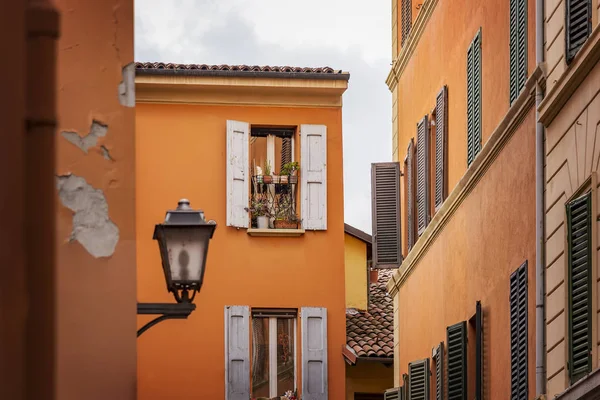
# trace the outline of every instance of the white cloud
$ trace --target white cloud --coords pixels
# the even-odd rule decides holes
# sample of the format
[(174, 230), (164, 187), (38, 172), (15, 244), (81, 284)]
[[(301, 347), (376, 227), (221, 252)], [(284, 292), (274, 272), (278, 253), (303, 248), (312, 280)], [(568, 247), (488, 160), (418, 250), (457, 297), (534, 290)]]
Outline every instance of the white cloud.
[(179, 0), (175, 2), (148, 0), (135, 0), (136, 61), (159, 61), (185, 63), (283, 65), (306, 66), (328, 66), (349, 71), (351, 75), (349, 88), (344, 97), (343, 117), (345, 217), (346, 222), (368, 232), (371, 232), (370, 185), (370, 163), (391, 160), (391, 96), (384, 82), (390, 67), (390, 2), (378, 0), (368, 3), (355, 0), (305, 0), (301, 2), (266, 0)]

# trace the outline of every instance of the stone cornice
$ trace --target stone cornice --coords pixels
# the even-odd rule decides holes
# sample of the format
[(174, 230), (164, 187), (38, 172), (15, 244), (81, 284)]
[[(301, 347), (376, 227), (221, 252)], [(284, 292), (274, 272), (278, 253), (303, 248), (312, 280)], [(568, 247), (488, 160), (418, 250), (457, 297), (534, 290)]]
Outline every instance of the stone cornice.
[(543, 70), (538, 67), (528, 79), (523, 90), (485, 144), (476, 158), (430, 222), (426, 229), (406, 257), (401, 266), (392, 276), (387, 284), (387, 289), (391, 296), (395, 296), (412, 271), (417, 267), (418, 263), (431, 247), (437, 237), (458, 208), (475, 187), (509, 140), (529, 111), (535, 107), (536, 84), (545, 85)]
[(429, 20), (439, 0), (425, 0), (412, 26), (409, 36), (403, 46), (397, 59), (394, 60), (391, 70), (386, 80), (386, 84), (388, 85), (390, 91), (393, 91), (398, 82), (412, 55), (417, 46)]
[(600, 27), (596, 27), (571, 64), (561, 76), (557, 82), (547, 94), (539, 106), (540, 120), (546, 127), (550, 125), (554, 119), (589, 73), (600, 60)]

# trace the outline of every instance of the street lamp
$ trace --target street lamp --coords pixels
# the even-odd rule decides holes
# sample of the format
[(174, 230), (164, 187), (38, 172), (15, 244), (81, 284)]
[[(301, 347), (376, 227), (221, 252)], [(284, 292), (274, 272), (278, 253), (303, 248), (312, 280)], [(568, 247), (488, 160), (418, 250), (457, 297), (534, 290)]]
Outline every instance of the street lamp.
[(196, 307), (193, 303), (196, 294), (201, 288), (203, 281), (209, 242), (213, 235), (216, 228), (215, 221), (205, 221), (203, 210), (192, 210), (189, 200), (181, 198), (176, 209), (167, 211), (164, 223), (155, 225), (153, 239), (158, 241), (164, 275), (168, 292), (172, 293), (177, 303), (137, 303), (137, 314), (161, 315), (149, 322), (137, 331), (138, 337), (149, 328), (166, 319), (186, 319)]

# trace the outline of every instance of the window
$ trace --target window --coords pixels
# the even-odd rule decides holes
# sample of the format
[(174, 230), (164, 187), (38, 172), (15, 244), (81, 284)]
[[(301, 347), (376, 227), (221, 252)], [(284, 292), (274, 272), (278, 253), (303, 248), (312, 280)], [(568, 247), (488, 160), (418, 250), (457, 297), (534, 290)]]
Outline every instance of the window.
[(510, 85), (510, 105), (516, 100), (525, 84), (527, 76), (527, 0), (510, 0)]
[(405, 173), (405, 182), (407, 201), (406, 200), (407, 210), (407, 233), (408, 251), (410, 251), (414, 245), (416, 240), (416, 229), (415, 218), (416, 214), (415, 205), (415, 163), (414, 159), (415, 151), (414, 141), (411, 137), (407, 150), (407, 154), (405, 160), (405, 165), (404, 169)]
[(579, 51), (590, 35), (592, 31), (592, 0), (566, 0), (566, 61), (568, 65), (571, 62)]
[(402, 15), (401, 22), (402, 26), (401, 33), (402, 31), (401, 40), (402, 47), (408, 38), (411, 30), (412, 20), (412, 0), (402, 0), (401, 9), (401, 17)]
[(591, 353), (592, 349), (592, 233), (592, 197), (590, 191), (566, 204), (567, 222), (568, 280), (568, 328), (569, 344), (568, 348), (569, 360), (568, 366), (571, 383), (574, 383), (591, 371), (592, 363)]
[(467, 400), (467, 357), (466, 322), (464, 321), (457, 324), (447, 327), (447, 364), (446, 371), (448, 390), (448, 400)]
[[(230, 120), (227, 123), (227, 153), (226, 158), (227, 180), (226, 188), (227, 198), (227, 226), (241, 228), (258, 227), (258, 216), (267, 216), (266, 229), (275, 228), (275, 220), (284, 221), (289, 224), (279, 224), (282, 228), (289, 228), (290, 223), (305, 229), (327, 230), (327, 127), (323, 125), (301, 125), (297, 128), (276, 128), (250, 127), (250, 123)], [(300, 154), (299, 169), (290, 176), (285, 173), (280, 177), (286, 161), (295, 161), (295, 152)], [(299, 137), (300, 152), (295, 150), (297, 144), (294, 139)], [(265, 226), (265, 218), (261, 218), (263, 229)], [(297, 215), (299, 207), (301, 215)]]
[(429, 358), (421, 360), (412, 362), (408, 366), (409, 375), (408, 384), (409, 382), (408, 391), (408, 396), (410, 400), (430, 400), (430, 367)]
[(372, 164), (372, 198), (373, 268), (398, 268), (402, 262), (402, 253), (400, 225), (400, 168), (399, 163), (395, 162), (389, 163), (376, 163)]
[(448, 95), (447, 86), (443, 86), (436, 98), (436, 103), (433, 120), (435, 124), (435, 136), (434, 140), (435, 146), (435, 178), (434, 201), (436, 211), (441, 206), (447, 195), (447, 140), (448, 118), (447, 112), (448, 106)]
[(385, 400), (384, 398), (384, 394), (380, 393), (354, 393), (354, 400)]
[(482, 139), (481, 112), (481, 67), (482, 63), (481, 56), (481, 28), (470, 45), (467, 54), (467, 164), (469, 167), (480, 151)]
[(296, 323), (296, 311), (252, 311), (252, 351), (251, 355), (252, 387), (251, 395), (253, 398), (282, 396), (289, 390), (296, 391), (296, 365), (295, 361), (296, 349), (295, 341)]
[(527, 377), (528, 371), (527, 343), (528, 329), (527, 298), (528, 300), (527, 269), (527, 261), (514, 272), (510, 275), (510, 309), (511, 355), (511, 400), (527, 400), (528, 396), (528, 381)]
[(417, 145), (416, 154), (417, 158), (416, 163), (417, 172), (416, 170), (417, 187), (416, 196), (417, 218), (417, 230), (419, 237), (428, 225), (430, 217), (429, 207), (430, 191), (430, 172), (429, 174), (430, 160), (429, 129), (428, 117), (424, 116), (422, 120), (417, 125)]

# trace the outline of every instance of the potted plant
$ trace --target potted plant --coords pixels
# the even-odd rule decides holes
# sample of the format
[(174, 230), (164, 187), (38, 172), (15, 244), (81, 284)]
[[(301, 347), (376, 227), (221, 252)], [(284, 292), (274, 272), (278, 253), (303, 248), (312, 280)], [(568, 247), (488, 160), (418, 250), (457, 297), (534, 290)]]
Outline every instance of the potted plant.
[(272, 216), (272, 215), (269, 203), (267, 199), (263, 197), (260, 197), (256, 199), (252, 199), (250, 207), (246, 207), (245, 211), (250, 212), (252, 216), (256, 218), (257, 222), (257, 229), (269, 229), (269, 220)]
[(297, 229), (300, 221), (294, 211), (292, 205), (291, 199), (287, 196), (282, 196), (277, 206), (275, 217), (273, 224), (275, 229)]
[(280, 183), (284, 183), (283, 181), (283, 177), (285, 176), (287, 181), (286, 183), (297, 183), (297, 181), (298, 177), (297, 177), (296, 173), (299, 169), (299, 163), (294, 161), (295, 162), (289, 162), (285, 164), (284, 165), (281, 170), (281, 178), (282, 182)]
[(266, 184), (271, 184), (273, 181), (271, 174), (271, 166), (269, 161), (267, 160), (265, 163), (264, 169), (263, 182)]

